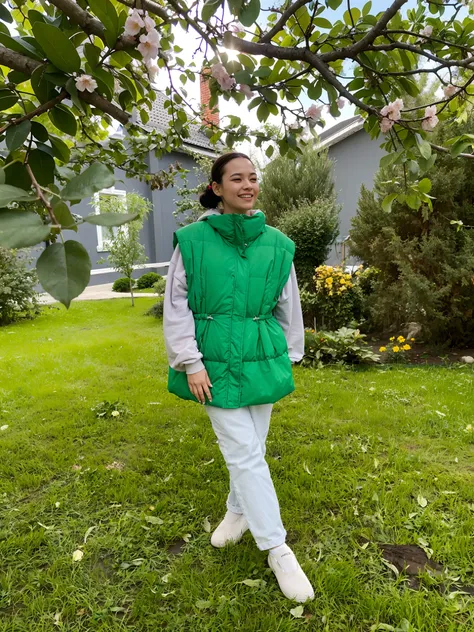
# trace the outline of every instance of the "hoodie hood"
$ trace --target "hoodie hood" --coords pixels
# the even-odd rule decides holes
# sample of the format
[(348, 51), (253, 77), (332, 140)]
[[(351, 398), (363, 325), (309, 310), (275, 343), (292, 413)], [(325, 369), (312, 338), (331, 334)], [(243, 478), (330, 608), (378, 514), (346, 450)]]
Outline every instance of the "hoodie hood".
[(220, 210), (212, 209), (207, 211), (199, 217), (198, 221), (206, 221), (213, 229), (217, 231), (226, 242), (236, 248), (241, 256), (245, 257), (245, 250), (259, 235), (266, 231), (265, 215), (259, 210), (251, 210), (249, 215), (235, 214), (223, 214)]

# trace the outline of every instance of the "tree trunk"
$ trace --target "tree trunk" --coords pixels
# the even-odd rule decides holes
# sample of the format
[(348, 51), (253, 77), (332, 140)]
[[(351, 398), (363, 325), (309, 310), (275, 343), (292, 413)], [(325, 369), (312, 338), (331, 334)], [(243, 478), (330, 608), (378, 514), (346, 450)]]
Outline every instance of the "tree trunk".
[(134, 301), (133, 286), (132, 279), (133, 278), (129, 277), (130, 289), (131, 295), (131, 299), (132, 307), (134, 307)]

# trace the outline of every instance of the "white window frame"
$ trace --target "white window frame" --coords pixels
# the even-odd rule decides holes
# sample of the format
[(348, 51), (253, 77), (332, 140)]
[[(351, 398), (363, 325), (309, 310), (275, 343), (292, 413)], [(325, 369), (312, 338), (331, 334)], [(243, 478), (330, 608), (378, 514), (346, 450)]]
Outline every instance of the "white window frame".
[[(117, 189), (114, 187), (103, 189), (97, 193), (94, 194), (94, 208), (96, 214), (100, 214), (100, 195), (103, 194), (115, 196), (122, 198), (126, 198), (127, 193), (125, 190)], [(97, 252), (109, 252), (110, 248), (110, 242), (104, 238), (104, 227), (99, 225), (96, 226), (97, 232)]]

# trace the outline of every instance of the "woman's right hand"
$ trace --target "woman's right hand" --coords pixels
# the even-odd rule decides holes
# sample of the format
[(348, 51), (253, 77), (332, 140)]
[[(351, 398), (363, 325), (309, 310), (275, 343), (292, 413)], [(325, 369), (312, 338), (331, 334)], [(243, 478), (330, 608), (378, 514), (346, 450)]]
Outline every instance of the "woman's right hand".
[(208, 401), (212, 403), (212, 396), (210, 390), (212, 387), (206, 368), (196, 373), (187, 375), (189, 389), (201, 404), (205, 404), (205, 397), (207, 397)]

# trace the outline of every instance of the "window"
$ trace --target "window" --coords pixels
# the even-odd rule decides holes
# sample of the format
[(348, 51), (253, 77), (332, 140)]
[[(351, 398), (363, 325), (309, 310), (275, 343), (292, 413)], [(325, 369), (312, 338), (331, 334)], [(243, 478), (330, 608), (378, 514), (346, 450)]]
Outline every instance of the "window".
[[(96, 214), (107, 212), (126, 212), (126, 190), (111, 189), (104, 189), (94, 195), (94, 206)], [(110, 240), (116, 233), (119, 227), (113, 227), (97, 226), (97, 252), (107, 252), (110, 248)]]

